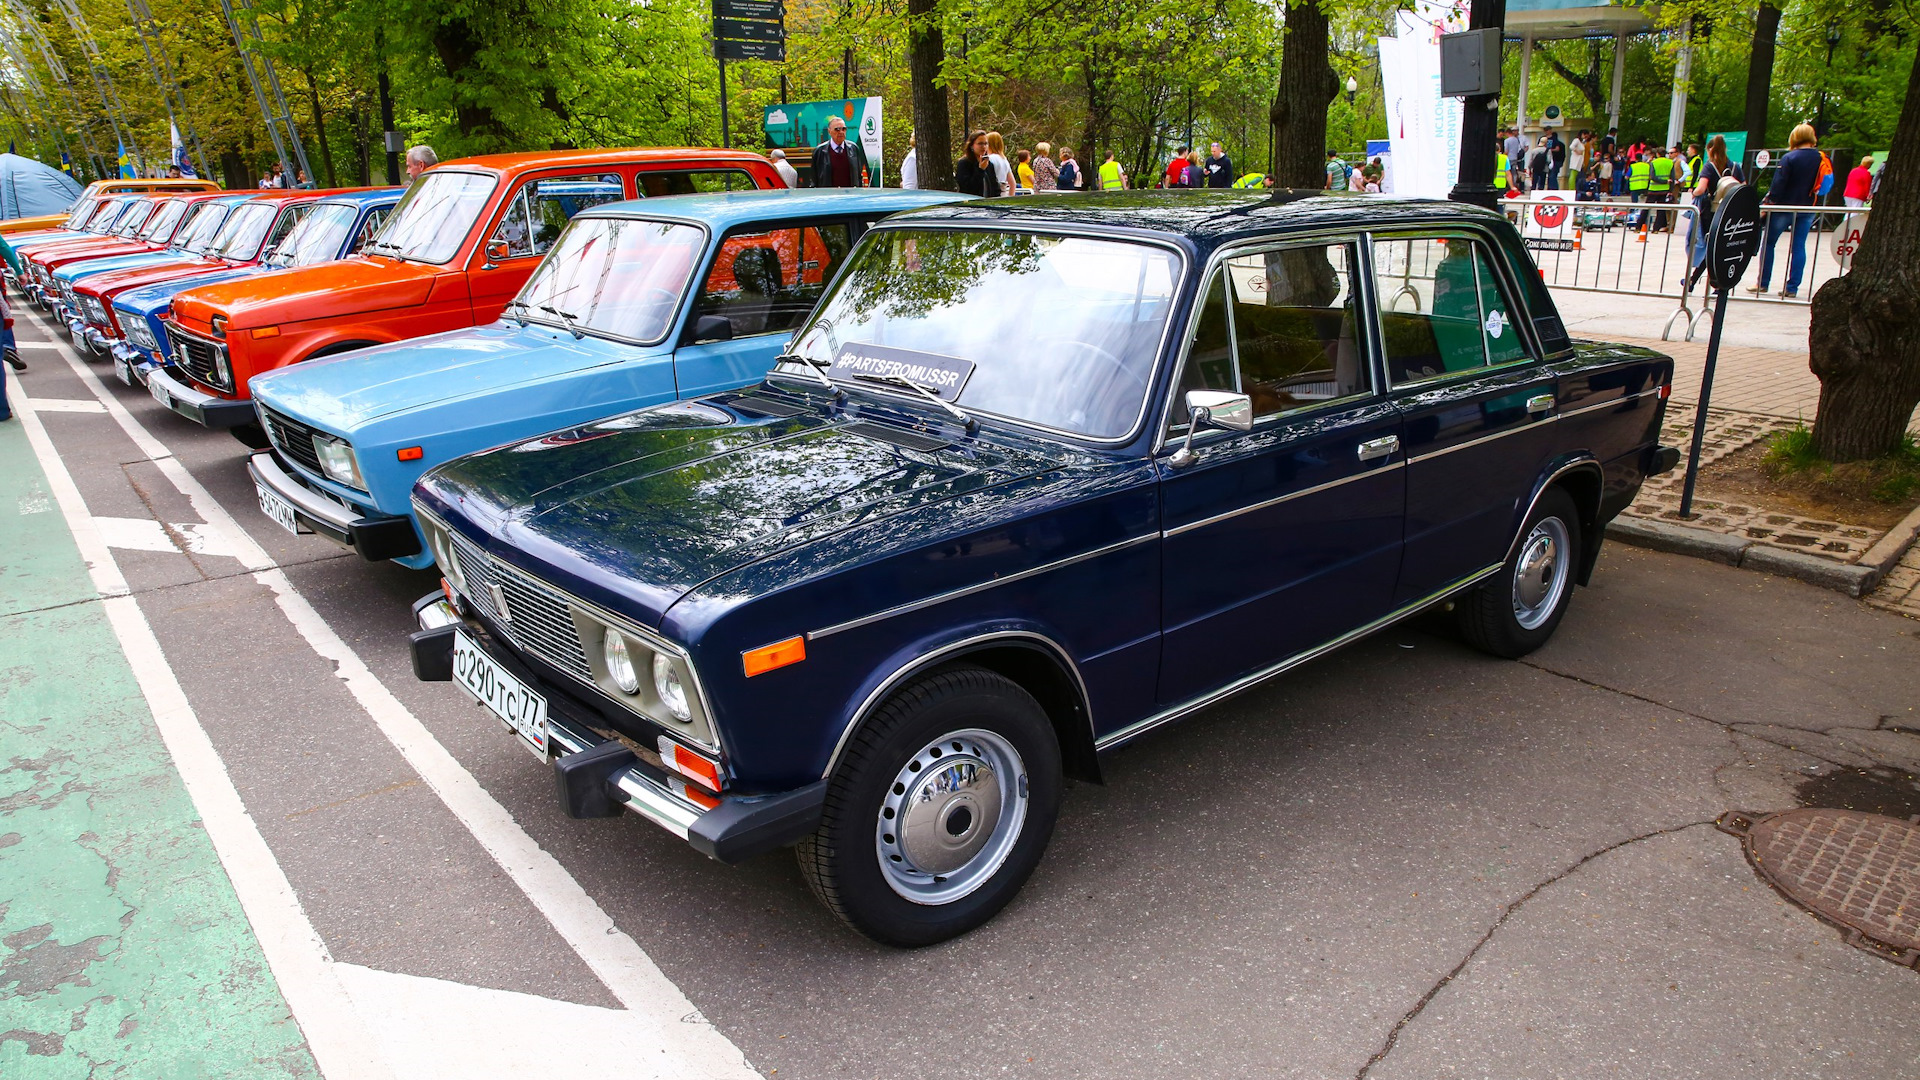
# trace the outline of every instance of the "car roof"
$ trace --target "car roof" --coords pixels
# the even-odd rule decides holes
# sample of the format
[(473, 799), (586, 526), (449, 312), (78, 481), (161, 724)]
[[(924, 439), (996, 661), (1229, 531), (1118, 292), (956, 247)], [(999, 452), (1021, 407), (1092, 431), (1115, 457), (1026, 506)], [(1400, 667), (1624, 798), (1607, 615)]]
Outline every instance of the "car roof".
[(476, 156), (439, 162), (432, 168), (463, 167), (478, 167), (506, 172), (517, 172), (550, 167), (607, 164), (735, 163), (760, 156), (747, 151), (706, 148), (653, 147), (649, 148), (608, 148), (540, 151)]
[(345, 191), (327, 194), (319, 201), (330, 204), (345, 204), (362, 205), (396, 200), (404, 193), (405, 188), (396, 186)]
[(1209, 244), (1285, 231), (1306, 231), (1329, 228), (1376, 228), (1466, 220), (1499, 221), (1500, 215), (1468, 204), (1441, 200), (1293, 189), (1250, 191), (1228, 189), (1212, 191), (1160, 190), (1080, 193), (982, 200), (924, 210), (912, 215), (911, 222), (943, 221), (1061, 227), (1084, 227), (1090, 230), (1146, 230)]
[(578, 216), (635, 216), (651, 218), (669, 218), (702, 223), (722, 229), (739, 224), (776, 218), (820, 216), (875, 211), (891, 213), (971, 199), (953, 192), (899, 189), (780, 189), (650, 197), (605, 204), (588, 209)]

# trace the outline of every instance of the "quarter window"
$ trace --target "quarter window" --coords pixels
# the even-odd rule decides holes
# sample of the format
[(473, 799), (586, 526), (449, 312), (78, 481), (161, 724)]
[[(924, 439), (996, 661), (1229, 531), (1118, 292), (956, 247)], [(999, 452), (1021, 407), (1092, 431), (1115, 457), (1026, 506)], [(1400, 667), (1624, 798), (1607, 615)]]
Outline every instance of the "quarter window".
[(571, 218), (585, 208), (619, 200), (624, 197), (621, 179), (616, 173), (557, 178), (545, 178), (528, 181), (513, 195), (492, 240), (506, 242), (509, 248), (508, 257), (515, 258), (545, 254)]
[(1396, 385), (1520, 361), (1531, 355), (1517, 325), (1519, 309), (1508, 298), (1483, 242), (1469, 237), (1384, 238), (1374, 242), (1374, 260), (1382, 304), (1381, 319), (1389, 376)]
[(1368, 394), (1372, 389), (1364, 340), (1359, 333), (1354, 300), (1355, 248), (1349, 243), (1285, 246), (1231, 257), (1216, 269), (1202, 300), (1173, 412), (1173, 427), (1183, 429), (1188, 421), (1184, 395), (1191, 389), (1217, 389), (1248, 394), (1257, 420), (1283, 416), (1331, 402)]
[(753, 190), (757, 186), (750, 175), (739, 169), (720, 170), (676, 170), (641, 172), (636, 177), (636, 184), (641, 197), (656, 197), (672, 195), (722, 192), (740, 190)]
[(851, 247), (851, 232), (845, 223), (730, 233), (722, 243), (703, 289), (696, 316), (715, 315), (728, 319), (732, 338), (789, 331), (799, 326), (818, 301), (826, 285)]

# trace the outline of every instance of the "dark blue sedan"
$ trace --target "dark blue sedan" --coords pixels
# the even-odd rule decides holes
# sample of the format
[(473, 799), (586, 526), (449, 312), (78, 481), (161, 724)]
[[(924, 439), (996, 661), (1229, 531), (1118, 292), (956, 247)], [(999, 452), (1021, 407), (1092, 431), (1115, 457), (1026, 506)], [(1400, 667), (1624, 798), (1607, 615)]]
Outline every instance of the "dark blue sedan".
[(1514, 658), (1545, 642), (1594, 568), (1604, 525), (1678, 455), (1657, 443), (1673, 362), (1647, 349), (1570, 340), (1519, 238), (1505, 219), (1454, 204), (1298, 193), (1213, 192), (995, 201), (925, 210), (890, 220), (861, 240), (770, 376), (758, 386), (646, 410), (453, 461), (422, 478), (414, 493), (417, 517), (447, 572), (447, 589), (420, 600), (413, 658), (421, 678), (457, 680), (555, 769), (565, 807), (577, 817), (635, 811), (725, 862), (793, 843), (816, 895), (850, 926), (880, 941), (913, 947), (964, 933), (1004, 907), (1034, 868), (1052, 832), (1065, 777), (1099, 781), (1100, 753), (1416, 612), (1445, 607), (1474, 646)]

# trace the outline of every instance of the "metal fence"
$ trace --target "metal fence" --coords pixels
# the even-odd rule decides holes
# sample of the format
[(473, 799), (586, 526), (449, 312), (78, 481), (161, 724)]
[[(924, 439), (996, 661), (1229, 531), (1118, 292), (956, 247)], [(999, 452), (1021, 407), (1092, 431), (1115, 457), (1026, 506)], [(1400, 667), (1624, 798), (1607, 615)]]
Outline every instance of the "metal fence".
[[(1554, 288), (1674, 299), (1676, 307), (1663, 329), (1662, 340), (1671, 339), (1679, 327), (1688, 341), (1707, 324), (1706, 277), (1693, 275), (1695, 227), (1703, 227), (1691, 203), (1661, 204), (1607, 200), (1583, 202), (1549, 195), (1500, 200), (1502, 209), (1519, 229), (1546, 283)], [(1807, 303), (1821, 284), (1846, 272), (1867, 224), (1868, 210), (1822, 206), (1763, 207), (1763, 250), (1731, 297), (1739, 301), (1765, 303)], [(1804, 226), (1805, 264), (1797, 292), (1790, 297), (1782, 295), (1790, 268), (1793, 237)], [(1768, 293), (1756, 293), (1765, 247), (1775, 248)]]

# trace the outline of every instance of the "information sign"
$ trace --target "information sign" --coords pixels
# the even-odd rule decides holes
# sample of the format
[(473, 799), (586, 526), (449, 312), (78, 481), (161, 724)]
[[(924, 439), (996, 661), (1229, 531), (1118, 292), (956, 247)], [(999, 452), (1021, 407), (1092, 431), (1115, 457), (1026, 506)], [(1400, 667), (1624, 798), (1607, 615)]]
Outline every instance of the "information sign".
[(1721, 193), (1709, 230), (1707, 258), (1710, 281), (1715, 289), (1730, 290), (1740, 280), (1760, 245), (1760, 200), (1757, 190), (1747, 184), (1741, 184)]
[(714, 33), (717, 39), (782, 42), (785, 36), (783, 25), (777, 22), (745, 21), (731, 18), (714, 18)]
[(716, 41), (717, 55), (724, 60), (758, 60), (780, 62), (786, 60), (784, 41), (746, 41), (721, 39)]
[(753, 19), (780, 20), (784, 18), (785, 6), (782, 0), (714, 0), (713, 11), (715, 19)]

